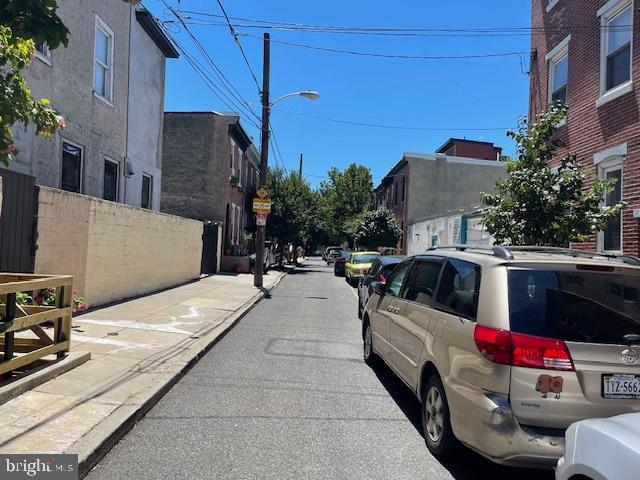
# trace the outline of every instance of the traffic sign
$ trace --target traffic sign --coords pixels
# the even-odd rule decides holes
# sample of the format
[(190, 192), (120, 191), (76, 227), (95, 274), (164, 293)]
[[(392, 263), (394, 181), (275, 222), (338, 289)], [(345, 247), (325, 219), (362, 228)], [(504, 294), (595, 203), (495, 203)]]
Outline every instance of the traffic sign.
[(257, 213), (256, 216), (256, 224), (259, 226), (266, 226), (267, 214), (265, 213)]
[(268, 196), (268, 192), (266, 188), (262, 187), (260, 187), (257, 191), (256, 193), (257, 195), (260, 199), (264, 199)]
[(271, 209), (272, 201), (268, 199), (253, 198), (253, 211), (257, 213), (270, 213)]

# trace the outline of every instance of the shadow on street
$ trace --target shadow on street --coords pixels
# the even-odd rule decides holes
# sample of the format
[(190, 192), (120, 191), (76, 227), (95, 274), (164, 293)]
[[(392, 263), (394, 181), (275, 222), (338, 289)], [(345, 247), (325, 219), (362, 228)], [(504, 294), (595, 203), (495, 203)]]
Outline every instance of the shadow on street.
[[(553, 480), (554, 476), (552, 471), (548, 470), (521, 469), (497, 465), (466, 447), (462, 447), (458, 457), (448, 462), (440, 462), (451, 474), (455, 479), (509, 479), (516, 478), (520, 480)], [(415, 396), (397, 376), (384, 363), (376, 367), (375, 373), (383, 386), (417, 431), (423, 436), (421, 422), (420, 404)], [(426, 445), (424, 445), (425, 454), (429, 455)]]

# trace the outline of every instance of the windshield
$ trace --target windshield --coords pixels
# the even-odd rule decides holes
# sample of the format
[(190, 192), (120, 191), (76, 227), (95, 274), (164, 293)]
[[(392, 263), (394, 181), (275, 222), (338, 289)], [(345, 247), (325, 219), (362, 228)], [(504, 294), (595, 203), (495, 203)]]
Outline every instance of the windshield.
[(623, 336), (631, 333), (640, 334), (640, 276), (628, 273), (593, 271), (565, 270), (547, 270), (510, 268), (508, 276), (509, 282), (509, 300), (511, 331), (520, 333), (577, 342), (617, 344), (624, 344)]
[(357, 264), (367, 264), (372, 262), (380, 255), (376, 254), (363, 254), (361, 255), (354, 255), (352, 261), (352, 263)]

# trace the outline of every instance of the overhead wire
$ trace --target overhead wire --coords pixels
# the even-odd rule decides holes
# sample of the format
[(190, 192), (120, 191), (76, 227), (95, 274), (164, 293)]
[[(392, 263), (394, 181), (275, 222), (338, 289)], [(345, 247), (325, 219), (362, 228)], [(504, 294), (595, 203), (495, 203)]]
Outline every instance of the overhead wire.
[(377, 128), (387, 129), (402, 130), (427, 131), (505, 131), (512, 127), (490, 127), (486, 128), (462, 127), (434, 127), (412, 126), (407, 126), (361, 122), (334, 118), (277, 108), (276, 111), (295, 115), (308, 117), (331, 122), (357, 126)]
[(212, 68), (211, 72), (215, 75), (222, 86), (227, 93), (222, 92), (220, 88), (221, 94), (226, 98), (227, 102), (222, 102), (229, 107), (228, 103), (230, 103), (235, 107), (231, 110), (237, 110), (260, 121), (260, 117), (253, 111), (252, 106), (242, 95), (228, 78), (206, 50), (202, 44), (185, 23), (179, 12), (168, 4), (165, 0), (161, 0), (166, 7), (178, 20), (183, 27), (185, 31), (205, 60)]
[(225, 10), (221, 0), (216, 0), (219, 6), (222, 11), (228, 25), (231, 34), (236, 44), (239, 48), (241, 52), (242, 56), (257, 87), (259, 93), (261, 96), (261, 87), (246, 55), (236, 32)]

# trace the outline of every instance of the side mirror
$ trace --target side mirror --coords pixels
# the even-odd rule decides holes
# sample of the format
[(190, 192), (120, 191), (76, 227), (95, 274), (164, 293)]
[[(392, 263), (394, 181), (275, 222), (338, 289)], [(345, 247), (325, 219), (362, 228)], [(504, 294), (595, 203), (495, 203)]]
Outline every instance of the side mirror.
[(379, 294), (377, 295), (383, 296), (385, 293), (385, 289), (386, 285), (384, 283), (376, 281), (371, 283), (371, 287), (374, 293)]

